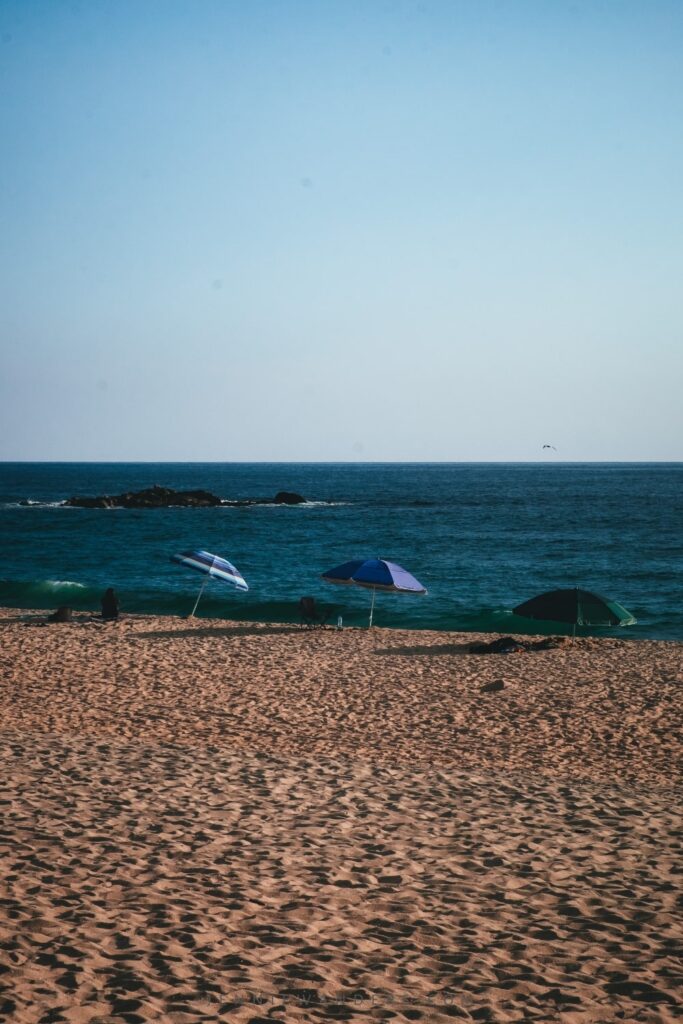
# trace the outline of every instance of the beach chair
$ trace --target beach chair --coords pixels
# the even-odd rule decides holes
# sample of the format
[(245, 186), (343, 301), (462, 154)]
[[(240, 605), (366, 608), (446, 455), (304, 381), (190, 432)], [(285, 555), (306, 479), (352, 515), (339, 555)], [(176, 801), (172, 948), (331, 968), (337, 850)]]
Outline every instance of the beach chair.
[(314, 598), (310, 596), (306, 596), (301, 598), (299, 602), (300, 620), (302, 624), (311, 627), (324, 626), (331, 612), (331, 609), (323, 610), (317, 605)]

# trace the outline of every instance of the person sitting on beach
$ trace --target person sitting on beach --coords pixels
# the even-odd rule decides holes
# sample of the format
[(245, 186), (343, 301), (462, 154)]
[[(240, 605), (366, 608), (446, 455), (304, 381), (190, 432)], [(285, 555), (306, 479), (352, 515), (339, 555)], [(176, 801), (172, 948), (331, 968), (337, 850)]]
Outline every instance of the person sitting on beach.
[(106, 620), (113, 620), (118, 619), (119, 613), (119, 604), (118, 599), (113, 588), (109, 587), (106, 591), (101, 602), (102, 614), (102, 618)]

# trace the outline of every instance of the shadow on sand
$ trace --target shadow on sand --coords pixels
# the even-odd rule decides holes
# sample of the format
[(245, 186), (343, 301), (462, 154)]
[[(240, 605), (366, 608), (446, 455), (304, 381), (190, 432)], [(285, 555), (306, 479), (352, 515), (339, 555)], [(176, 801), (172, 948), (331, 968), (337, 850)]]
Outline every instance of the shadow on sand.
[(374, 655), (397, 655), (404, 656), (425, 655), (429, 656), (446, 655), (460, 655), (469, 654), (472, 641), (458, 644), (420, 645), (400, 647), (380, 648), (373, 650)]

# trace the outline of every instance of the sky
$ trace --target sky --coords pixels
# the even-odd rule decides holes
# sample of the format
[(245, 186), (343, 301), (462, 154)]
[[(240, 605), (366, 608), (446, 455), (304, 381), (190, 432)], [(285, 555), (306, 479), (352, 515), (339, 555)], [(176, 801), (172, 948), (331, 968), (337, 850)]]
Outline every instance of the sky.
[(663, 0), (497, 0), (144, 0), (0, 0), (0, 460), (391, 461), (680, 460), (683, 456), (683, 2)]

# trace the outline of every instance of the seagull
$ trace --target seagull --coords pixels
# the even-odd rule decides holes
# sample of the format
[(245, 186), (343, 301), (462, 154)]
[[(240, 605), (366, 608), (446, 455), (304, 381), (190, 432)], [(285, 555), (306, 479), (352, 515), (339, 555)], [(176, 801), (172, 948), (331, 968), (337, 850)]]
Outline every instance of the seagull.
[(542, 448), (545, 449), (551, 449), (557, 451), (557, 448), (553, 445), (547, 444), (543, 444)]

